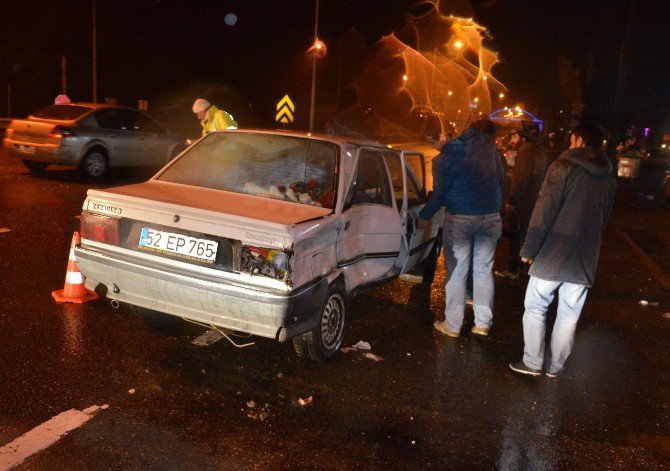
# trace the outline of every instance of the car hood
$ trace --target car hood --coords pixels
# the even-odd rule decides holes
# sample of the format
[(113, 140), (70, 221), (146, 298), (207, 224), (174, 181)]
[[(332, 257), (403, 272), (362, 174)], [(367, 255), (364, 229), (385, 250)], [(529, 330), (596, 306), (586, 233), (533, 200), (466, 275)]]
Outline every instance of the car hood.
[[(143, 183), (105, 189), (103, 193), (133, 198), (137, 198), (202, 210), (223, 213), (244, 218), (290, 226), (304, 221), (323, 217), (332, 213), (331, 209), (277, 200), (250, 195), (185, 185), (174, 183), (151, 180)], [(89, 190), (89, 197), (95, 197), (98, 190)]]

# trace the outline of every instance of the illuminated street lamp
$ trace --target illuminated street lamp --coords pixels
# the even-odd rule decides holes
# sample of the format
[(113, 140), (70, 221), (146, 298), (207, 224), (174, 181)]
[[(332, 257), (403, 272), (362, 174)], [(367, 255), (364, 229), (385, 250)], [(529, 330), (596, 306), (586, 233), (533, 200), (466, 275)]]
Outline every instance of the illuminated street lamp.
[(501, 92), (498, 96), (501, 100), (502, 99), (505, 97), (505, 94)]
[(406, 74), (402, 76), (403, 81), (406, 82), (408, 81), (408, 77)]
[(319, 0), (315, 0), (315, 12), (314, 35), (314, 42), (308, 51), (313, 54), (312, 63), (311, 97), (310, 102), (309, 133), (312, 133), (314, 126), (315, 102), (316, 72), (316, 63), (317, 57), (322, 57), (326, 52), (326, 48), (324, 43), (318, 39), (318, 24), (319, 4)]
[(473, 101), (474, 103), (478, 103), (479, 102), (479, 98), (477, 97), (475, 97)]

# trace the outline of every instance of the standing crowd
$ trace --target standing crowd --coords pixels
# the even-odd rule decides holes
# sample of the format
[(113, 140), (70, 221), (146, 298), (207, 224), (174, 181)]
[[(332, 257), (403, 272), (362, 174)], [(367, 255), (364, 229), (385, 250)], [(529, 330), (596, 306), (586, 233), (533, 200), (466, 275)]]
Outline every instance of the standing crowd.
[[(603, 232), (614, 202), (616, 183), (611, 162), (602, 150), (603, 134), (597, 126), (583, 123), (572, 130), (569, 148), (550, 165), (537, 136), (526, 130), (517, 132), (510, 141), (519, 149), (509, 189), (505, 189), (505, 166), (495, 143), (495, 128), (491, 120), (479, 120), (458, 137), (439, 146), (441, 152), (432, 160), (434, 191), (420, 214), (421, 227), (443, 206), (447, 210), (443, 233), (444, 256), (446, 267), (445, 320), (433, 323), (436, 332), (457, 339), (463, 326), (468, 272), (472, 272), (474, 323), (471, 334), (487, 337), (493, 324), (494, 288), (493, 266), (495, 250), (503, 230), (503, 213), (509, 242), (508, 269), (495, 274), (510, 279), (529, 276), (525, 297), (523, 318), (524, 348), (523, 358), (509, 365), (514, 372), (534, 376), (545, 374), (552, 378), (561, 374), (574, 342), (575, 330), (589, 289), (594, 281)], [(549, 353), (545, 360), (545, 336), (547, 312), (557, 292), (557, 314), (551, 336)]]

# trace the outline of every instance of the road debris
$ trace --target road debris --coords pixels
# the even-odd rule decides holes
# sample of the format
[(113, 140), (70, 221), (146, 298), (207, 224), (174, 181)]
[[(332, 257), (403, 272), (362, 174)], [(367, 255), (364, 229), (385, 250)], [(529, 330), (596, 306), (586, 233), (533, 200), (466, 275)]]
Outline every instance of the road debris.
[(313, 402), (313, 396), (308, 396), (310, 397), (302, 398), (298, 398), (298, 402), (301, 406), (305, 407), (303, 406), (311, 405)]
[(191, 343), (198, 346), (209, 346), (214, 344), (224, 338), (223, 334), (217, 330), (211, 329), (194, 339)]
[(361, 350), (371, 350), (371, 345), (367, 342), (361, 340), (352, 346), (354, 349)]
[(257, 403), (253, 400), (249, 400), (246, 404), (249, 409), (247, 412), (247, 417), (256, 420), (265, 421), (270, 415), (270, 403), (265, 403), (262, 407), (257, 407)]
[(128, 393), (132, 395), (135, 394), (136, 390), (134, 389), (130, 389), (129, 388)]
[(645, 300), (644, 299), (639, 301), (639, 305), (644, 306), (642, 307), (653, 306), (658, 306), (659, 304), (660, 303), (656, 302)]
[(373, 353), (369, 352), (368, 352), (364, 354), (365, 357), (378, 362), (384, 360), (383, 358)]

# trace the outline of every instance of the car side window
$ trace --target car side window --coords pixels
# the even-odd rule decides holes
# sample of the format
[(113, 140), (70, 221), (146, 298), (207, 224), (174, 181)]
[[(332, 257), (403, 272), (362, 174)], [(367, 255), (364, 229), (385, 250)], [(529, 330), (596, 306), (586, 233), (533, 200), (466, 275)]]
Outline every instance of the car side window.
[(345, 203), (349, 205), (366, 204), (377, 204), (391, 206), (392, 202), (391, 190), (386, 171), (382, 159), (381, 152), (367, 149), (363, 149), (360, 154), (355, 178)]
[(419, 188), (412, 171), (411, 171), (408, 166), (407, 183), (408, 207), (412, 208), (420, 205), (425, 203), (425, 198), (423, 192)]
[(132, 129), (139, 132), (152, 133), (160, 133), (164, 131), (152, 118), (141, 112), (131, 111), (133, 123)]
[(386, 151), (383, 154), (385, 162), (391, 176), (391, 180), (393, 187), (394, 198), (396, 202), (397, 209), (399, 210), (402, 208), (403, 200), (403, 188), (402, 163), (399, 155), (395, 153)]
[(95, 117), (99, 127), (105, 129), (118, 130), (122, 129), (122, 122), (120, 117), (117, 112), (120, 110), (112, 109), (103, 109), (95, 112)]

